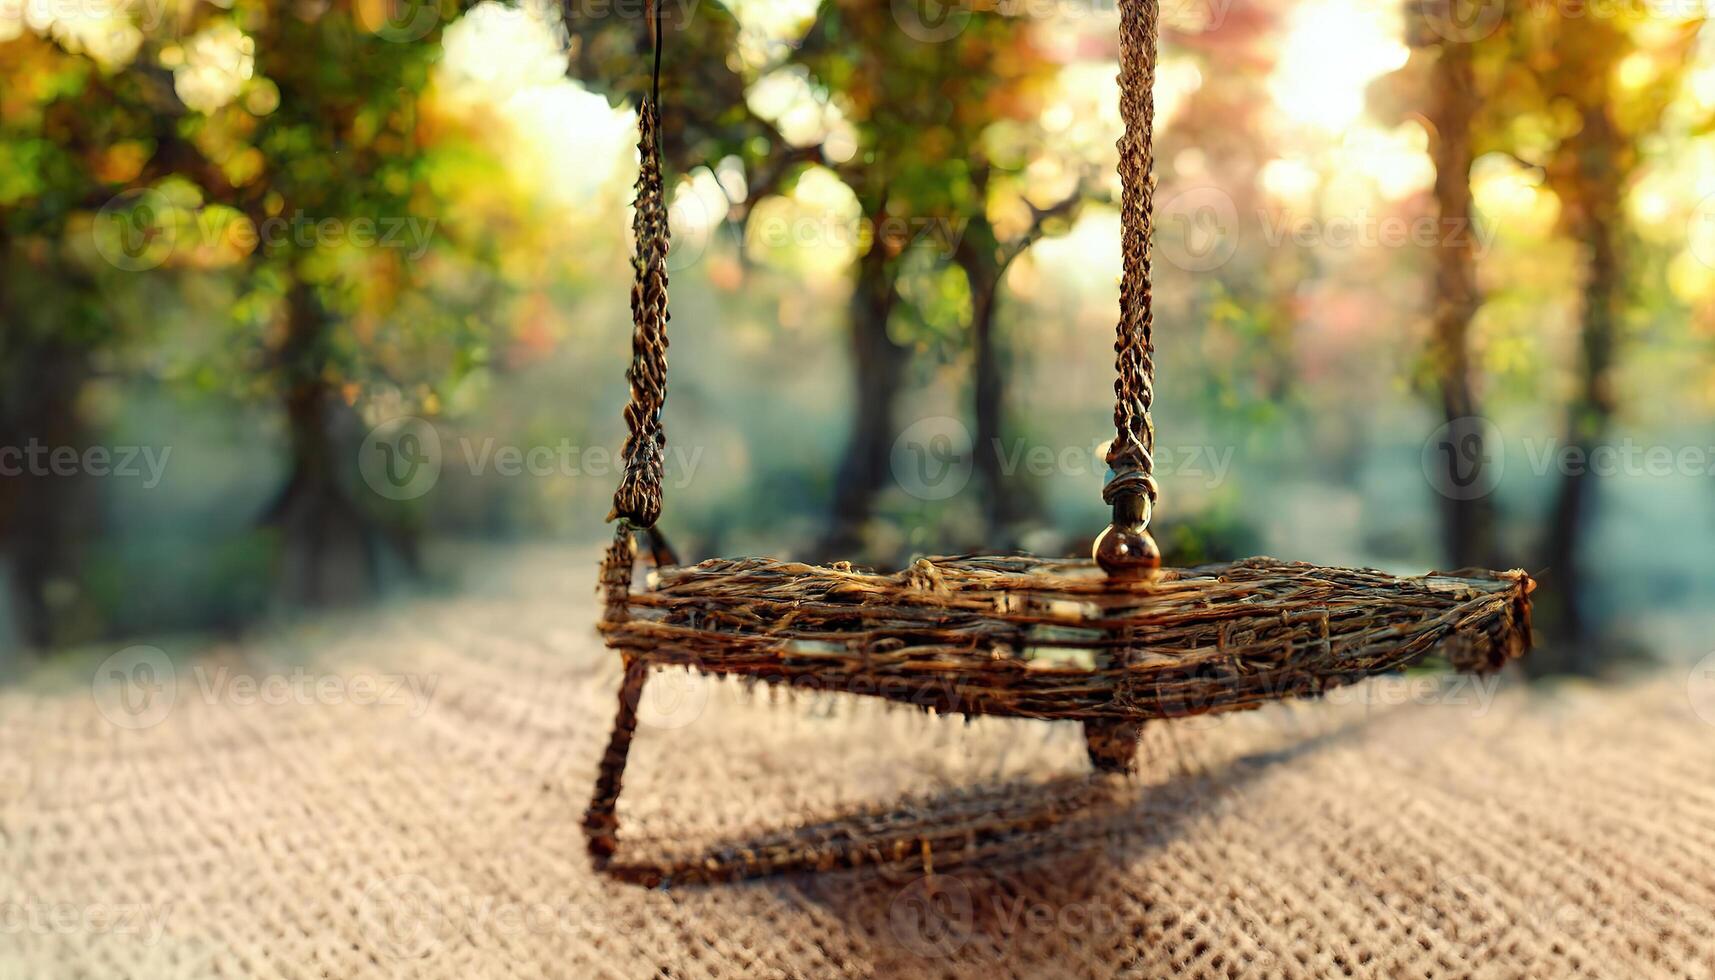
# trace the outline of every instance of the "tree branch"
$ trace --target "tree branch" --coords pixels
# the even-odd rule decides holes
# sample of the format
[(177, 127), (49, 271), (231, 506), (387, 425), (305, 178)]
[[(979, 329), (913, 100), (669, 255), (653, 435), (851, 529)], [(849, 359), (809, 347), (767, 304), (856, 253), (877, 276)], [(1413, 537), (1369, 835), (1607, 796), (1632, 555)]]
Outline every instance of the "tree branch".
[(1012, 241), (1002, 245), (999, 257), (999, 268), (1003, 275), (1012, 262), (1044, 236), (1046, 223), (1062, 217), (1072, 217), (1086, 202), (1103, 200), (1106, 196), (1094, 192), (1094, 183), (1087, 175), (1081, 177), (1073, 191), (1063, 199), (1045, 208), (1026, 202), (1031, 212), (1032, 219), (1024, 234)]

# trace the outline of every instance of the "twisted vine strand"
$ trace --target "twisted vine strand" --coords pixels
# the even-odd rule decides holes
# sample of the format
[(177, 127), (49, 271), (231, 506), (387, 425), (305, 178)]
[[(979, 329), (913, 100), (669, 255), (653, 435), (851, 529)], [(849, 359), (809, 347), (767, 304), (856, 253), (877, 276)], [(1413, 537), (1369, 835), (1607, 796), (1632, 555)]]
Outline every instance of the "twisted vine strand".
[(1106, 458), (1111, 475), (1104, 489), (1104, 499), (1111, 505), (1122, 495), (1142, 493), (1152, 510), (1159, 494), (1153, 471), (1154, 428), (1151, 413), (1154, 394), (1152, 271), (1150, 250), (1153, 224), (1152, 139), (1154, 120), (1153, 94), (1157, 62), (1158, 0), (1120, 0), (1120, 107), (1126, 130), (1118, 143), (1122, 196), (1122, 241), (1123, 263), (1119, 319), (1116, 334), (1115, 437)]
[(633, 317), (632, 360), (627, 375), (631, 394), (625, 412), (628, 435), (622, 451), (624, 470), (609, 519), (622, 518), (639, 527), (653, 527), (661, 513), (665, 436), (662, 417), (667, 388), (668, 273), (665, 265), (671, 238), (664, 192), (659, 135), (659, 116), (655, 97), (643, 98), (638, 119), (640, 164), (633, 223), (635, 246), (631, 308)]

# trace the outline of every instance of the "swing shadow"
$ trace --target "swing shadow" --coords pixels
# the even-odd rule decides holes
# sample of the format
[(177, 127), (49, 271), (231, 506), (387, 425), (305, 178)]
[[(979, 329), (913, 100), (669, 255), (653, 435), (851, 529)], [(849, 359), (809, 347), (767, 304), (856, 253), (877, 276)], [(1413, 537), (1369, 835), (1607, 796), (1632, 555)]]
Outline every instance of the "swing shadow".
[[(1093, 871), (1169, 844), (1184, 827), (1277, 766), (1332, 744), (1350, 740), (1375, 719), (1365, 717), (1278, 748), (1236, 756), (1207, 771), (1180, 770), (1147, 786), (1135, 777), (1098, 774), (1065, 775), (1042, 780), (1005, 780), (919, 797), (899, 805), (859, 807), (807, 825), (727, 838), (689, 854), (665, 859), (625, 859), (623, 853), (598, 864), (598, 870), (616, 880), (647, 887), (699, 887), (767, 878), (814, 894), (826, 891), (823, 879), (874, 880), (897, 886), (956, 869), (982, 875), (995, 868), (1015, 875), (1037, 867), (1081, 892), (1095, 886), (1100, 876)], [(1091, 873), (1066, 873), (1088, 863)]]

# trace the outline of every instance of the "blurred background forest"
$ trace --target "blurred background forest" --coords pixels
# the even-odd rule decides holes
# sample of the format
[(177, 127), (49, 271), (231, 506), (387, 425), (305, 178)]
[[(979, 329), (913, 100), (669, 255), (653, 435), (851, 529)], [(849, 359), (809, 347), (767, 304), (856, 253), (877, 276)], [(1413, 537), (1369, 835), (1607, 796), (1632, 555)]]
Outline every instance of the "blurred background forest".
[[(220, 630), (409, 589), (458, 587), (473, 548), (552, 547), (593, 567), (614, 482), (629, 345), (629, 204), (636, 165), (633, 107), (650, 68), (642, 0), (569, 0), (569, 4), (389, 0), (0, 0), (0, 651), (0, 669), (51, 651), (145, 635)], [(1540, 671), (1603, 671), (1643, 657), (1694, 659), (1709, 653), (1715, 613), (1715, 37), (1700, 3), (1483, 0), (1167, 0), (1157, 102), (1158, 537), (1175, 564), (1259, 554), (1404, 571), (1485, 564), (1539, 575)], [(673, 218), (673, 336), (665, 528), (686, 557), (755, 553), (894, 564), (913, 554), (1001, 548), (1079, 554), (1099, 529), (1119, 263), (1115, 23), (1112, 0), (666, 0), (662, 92)]]

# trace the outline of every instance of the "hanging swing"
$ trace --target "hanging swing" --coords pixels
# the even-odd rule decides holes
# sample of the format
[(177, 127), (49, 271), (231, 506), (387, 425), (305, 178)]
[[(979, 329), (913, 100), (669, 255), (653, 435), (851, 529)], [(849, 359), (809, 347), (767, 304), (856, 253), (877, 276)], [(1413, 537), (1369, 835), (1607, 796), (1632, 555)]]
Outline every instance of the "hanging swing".
[[(1152, 473), (1151, 149), (1159, 0), (1120, 0), (1120, 74), (1123, 273), (1117, 334), (1115, 430), (1103, 495), (1114, 521), (1095, 542), (1093, 561), (1015, 557), (922, 558), (899, 574), (875, 574), (841, 563), (825, 567), (761, 558), (713, 560), (681, 567), (654, 530), (661, 508), (667, 359), (667, 222), (659, 137), (660, 27), (654, 29), (656, 84), (639, 108), (641, 166), (634, 215), (633, 353), (622, 480), (614, 499), (617, 533), (601, 569), (606, 612), (599, 628), (624, 663), (617, 717), (583, 824), (597, 866), (612, 865), (618, 848), (617, 799), (649, 667), (671, 666), (795, 687), (865, 693), (939, 712), (1082, 722), (1092, 766), (1107, 773), (1131, 771), (1143, 722), (1255, 708), (1271, 700), (1311, 696), (1439, 654), (1458, 671), (1491, 672), (1528, 650), (1531, 578), (1521, 571), (1434, 574), (1411, 578), (1262, 558), (1183, 569), (1164, 569), (1148, 527), (1159, 491)], [(850, 841), (802, 841), (764, 851), (744, 849), (701, 863), (687, 877), (711, 880), (878, 862), (891, 856)], [(979, 850), (971, 832), (923, 833), (917, 841), (953, 850), (935, 857), (943, 865)], [(647, 589), (632, 588), (640, 533), (649, 541), (653, 569)]]

